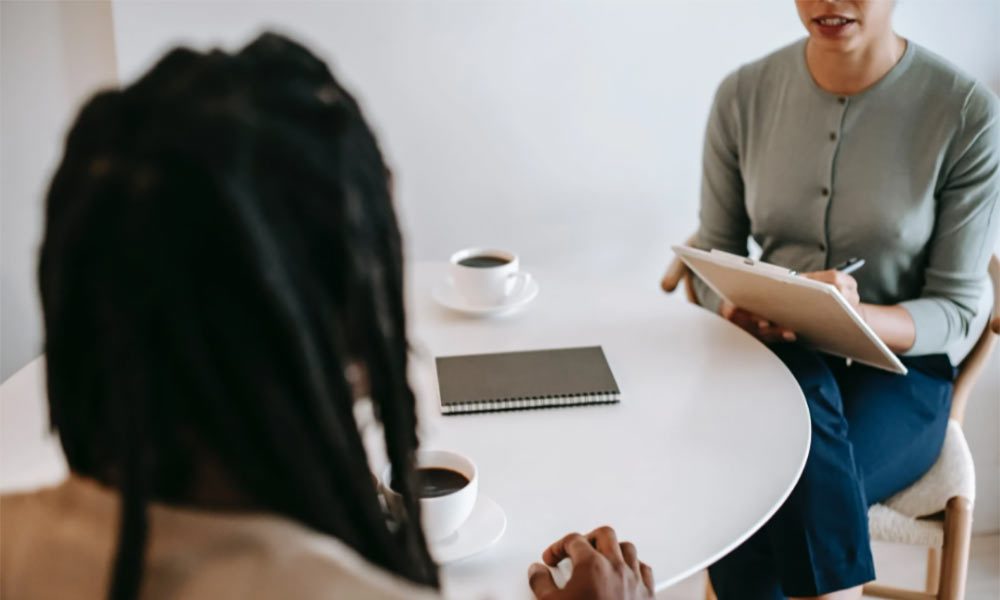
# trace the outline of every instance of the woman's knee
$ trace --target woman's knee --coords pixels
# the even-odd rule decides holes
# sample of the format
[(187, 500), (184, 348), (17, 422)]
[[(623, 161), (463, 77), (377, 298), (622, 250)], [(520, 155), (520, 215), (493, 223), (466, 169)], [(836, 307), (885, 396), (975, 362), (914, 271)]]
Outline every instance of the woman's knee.
[(846, 424), (842, 399), (837, 381), (827, 361), (821, 353), (794, 343), (784, 343), (770, 346), (771, 350), (787, 367), (800, 385), (806, 400), (814, 426), (842, 428), (846, 436)]

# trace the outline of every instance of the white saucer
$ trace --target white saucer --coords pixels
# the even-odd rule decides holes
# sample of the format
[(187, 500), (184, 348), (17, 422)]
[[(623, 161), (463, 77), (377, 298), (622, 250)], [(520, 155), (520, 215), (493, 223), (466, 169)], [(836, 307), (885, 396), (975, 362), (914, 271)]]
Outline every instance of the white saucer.
[(467, 302), (455, 288), (450, 278), (446, 278), (438, 282), (432, 290), (432, 296), (436, 302), (445, 307), (468, 315), (483, 316), (491, 316), (511, 312), (525, 306), (537, 297), (541, 287), (533, 277), (528, 280), (520, 293), (507, 299), (501, 303), (493, 305), (474, 305)]
[(492, 499), (480, 493), (472, 512), (468, 519), (456, 532), (441, 540), (429, 541), (430, 553), (437, 563), (442, 564), (453, 562), (466, 558), (485, 550), (497, 542), (504, 534), (507, 524), (506, 516), (502, 508)]

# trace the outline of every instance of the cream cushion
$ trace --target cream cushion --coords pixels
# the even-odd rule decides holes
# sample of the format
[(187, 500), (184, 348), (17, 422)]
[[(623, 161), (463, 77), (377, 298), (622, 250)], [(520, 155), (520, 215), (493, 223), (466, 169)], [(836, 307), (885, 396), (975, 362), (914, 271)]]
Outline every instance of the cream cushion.
[(923, 518), (943, 511), (949, 499), (956, 496), (961, 496), (975, 502), (975, 474), (971, 453), (960, 425), (954, 421), (949, 421), (943, 446), (938, 459), (928, 472), (913, 485), (891, 497), (881, 504), (873, 505), (869, 511), (870, 536), (874, 540), (928, 546), (941, 546), (943, 539), (942, 521)]

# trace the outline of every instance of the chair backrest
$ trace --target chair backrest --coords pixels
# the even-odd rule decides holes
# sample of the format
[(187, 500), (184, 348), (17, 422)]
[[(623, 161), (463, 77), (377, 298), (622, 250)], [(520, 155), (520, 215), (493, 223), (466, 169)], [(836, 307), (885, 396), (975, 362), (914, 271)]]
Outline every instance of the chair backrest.
[[(950, 418), (961, 424), (964, 420), (964, 416), (969, 396), (976, 383), (986, 366), (1000, 336), (1000, 258), (996, 255), (992, 255), (988, 267), (989, 278), (993, 288), (993, 305), (991, 317), (975, 345), (959, 366), (959, 371), (954, 384)], [(692, 281), (692, 274), (684, 262), (675, 256), (661, 281), (661, 288), (668, 293), (672, 293), (683, 281), (688, 300), (693, 303), (697, 302)], [(690, 244), (695, 239), (693, 235), (685, 243)]]
[(976, 382), (984, 370), (1000, 336), (1000, 259), (997, 255), (993, 255), (990, 260), (988, 269), (990, 281), (993, 287), (993, 306), (991, 316), (978, 341), (960, 365), (954, 385), (951, 414), (951, 418), (959, 423), (963, 422), (968, 398)]

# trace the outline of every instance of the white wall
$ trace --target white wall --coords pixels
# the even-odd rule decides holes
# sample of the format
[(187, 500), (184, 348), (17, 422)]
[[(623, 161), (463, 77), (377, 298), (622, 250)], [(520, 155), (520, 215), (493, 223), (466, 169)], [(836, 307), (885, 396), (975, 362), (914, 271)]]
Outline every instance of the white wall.
[(50, 175), (60, 156), (65, 130), (83, 98), (92, 93), (95, 87), (116, 83), (116, 70), (110, 1), (24, 2), (1, 0), (0, 5), (0, 278), (0, 380), (4, 380), (41, 351), (41, 320), (35, 276), (37, 247), (41, 232), (44, 196)]

